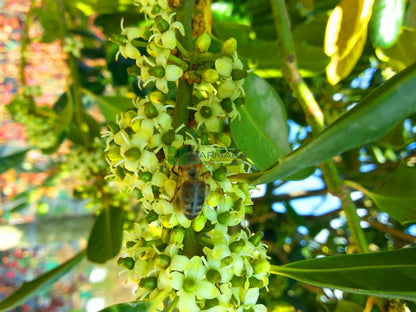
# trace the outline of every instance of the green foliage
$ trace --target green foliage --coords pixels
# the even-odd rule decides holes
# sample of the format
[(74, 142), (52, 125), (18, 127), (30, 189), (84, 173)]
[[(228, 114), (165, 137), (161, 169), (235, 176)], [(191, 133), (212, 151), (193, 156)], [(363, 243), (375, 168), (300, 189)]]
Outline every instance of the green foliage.
[(288, 135), (287, 121), (285, 109), (279, 96), (267, 82), (254, 74), (250, 74), (245, 81), (246, 103), (238, 108), (241, 117), (234, 120), (231, 124), (231, 130), (233, 138), (238, 146), (247, 156), (259, 170), (263, 170), (269, 167), (273, 164), (281, 157), (287, 154), (290, 150), (289, 144), (287, 139)]
[(144, 302), (132, 302), (128, 303), (123, 303), (104, 308), (105, 309), (100, 310), (100, 312), (143, 312), (148, 311), (149, 304)]
[(12, 153), (12, 154), (0, 157), (0, 173), (6, 172), (6, 171), (19, 165), (24, 160), (26, 153), (31, 149), (25, 149), (20, 151)]
[(384, 84), (364, 98), (360, 103), (335, 122), (323, 132), (295, 151), (283, 158), (272, 168), (264, 172), (262, 176), (254, 181), (256, 184), (273, 181), (273, 180), (283, 178), (312, 165), (320, 163), (338, 154), (343, 152), (376, 140), (381, 137), (394, 127), (397, 123), (413, 113), (416, 108), (416, 103), (414, 99), (416, 95), (416, 90), (414, 86), (416, 82), (416, 65), (414, 65), (396, 75)]
[(274, 266), (272, 270), (277, 274), (292, 278), (306, 283), (322, 287), (339, 289), (348, 292), (392, 298), (400, 298), (410, 300), (416, 300), (416, 248), (409, 248), (405, 249), (383, 252), (366, 254), (344, 255), (339, 255), (330, 257), (310, 259), (291, 263), (281, 266)]
[(124, 214), (122, 209), (118, 207), (109, 207), (103, 209), (96, 219), (91, 231), (88, 241), (87, 252), (87, 257), (90, 261), (98, 263), (103, 263), (117, 256), (121, 248), (123, 233)]
[(46, 287), (52, 284), (62, 276), (67, 273), (76, 265), (82, 260), (85, 255), (85, 251), (82, 251), (72, 258), (61, 265), (50, 271), (29, 282), (24, 282), (22, 286), (15, 292), (4, 300), (0, 302), (0, 311), (6, 311), (15, 307), (32, 296), (41, 291)]
[(133, 106), (131, 99), (125, 97), (117, 96), (102, 96), (96, 98), (97, 104), (105, 118), (107, 122), (110, 121), (115, 121), (117, 114), (125, 111)]

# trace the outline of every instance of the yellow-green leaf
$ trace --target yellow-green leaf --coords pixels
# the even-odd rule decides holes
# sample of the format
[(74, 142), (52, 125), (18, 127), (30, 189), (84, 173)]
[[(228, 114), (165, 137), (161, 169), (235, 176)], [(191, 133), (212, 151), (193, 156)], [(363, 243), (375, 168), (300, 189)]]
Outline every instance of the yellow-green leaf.
[(360, 57), (366, 41), (368, 24), (371, 16), (371, 11), (374, 0), (342, 0), (338, 6), (333, 10), (328, 21), (325, 37), (325, 53), (332, 58), (327, 68), (327, 76), (330, 83), (335, 84), (349, 75)]

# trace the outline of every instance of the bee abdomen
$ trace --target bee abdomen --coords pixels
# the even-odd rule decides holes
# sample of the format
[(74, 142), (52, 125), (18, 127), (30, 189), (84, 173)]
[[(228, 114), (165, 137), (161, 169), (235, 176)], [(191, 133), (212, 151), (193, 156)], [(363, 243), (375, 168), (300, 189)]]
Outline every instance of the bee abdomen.
[(183, 208), (183, 212), (186, 217), (191, 220), (197, 217), (201, 211), (204, 203), (207, 191), (207, 185), (202, 181), (194, 181), (193, 183), (189, 183), (185, 182), (182, 186), (181, 191), (181, 203)]

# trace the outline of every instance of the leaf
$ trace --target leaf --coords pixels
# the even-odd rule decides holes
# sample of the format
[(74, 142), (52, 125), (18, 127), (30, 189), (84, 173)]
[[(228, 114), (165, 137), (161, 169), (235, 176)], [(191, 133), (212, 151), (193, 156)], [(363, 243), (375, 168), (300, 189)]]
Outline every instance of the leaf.
[(354, 302), (343, 300), (339, 301), (338, 300), (336, 308), (334, 312), (361, 312), (363, 311), (363, 307), (358, 304)]
[(30, 149), (26, 149), (19, 151), (9, 155), (0, 157), (0, 173), (3, 173), (10, 169), (15, 167), (21, 163), (24, 159), (26, 154)]
[(124, 97), (120, 96), (103, 96), (95, 98), (99, 107), (107, 122), (110, 121), (115, 121), (116, 115), (120, 113), (125, 111), (133, 106), (131, 98)]
[(231, 124), (231, 133), (238, 147), (242, 150), (258, 169), (263, 170), (269, 167), (281, 157), (290, 151), (288, 140), (287, 118), (283, 103), (278, 95), (270, 85), (263, 79), (253, 74), (249, 74), (245, 81), (244, 87), (246, 94), (246, 103), (238, 108), (241, 115), (241, 119), (236, 118)]
[(119, 252), (121, 248), (123, 227), (123, 209), (116, 207), (110, 207), (102, 210), (95, 221), (88, 240), (87, 253), (87, 257), (90, 261), (98, 263), (103, 263), (110, 259), (114, 258)]
[(348, 292), (385, 297), (388, 298), (412, 300), (416, 300), (416, 248), (407, 248), (397, 250), (366, 254), (340, 255), (322, 258), (309, 259), (290, 263), (283, 266), (272, 266), (273, 273), (284, 276), (319, 287), (333, 288)]
[(144, 312), (149, 310), (149, 303), (141, 302), (130, 302), (128, 303), (124, 303), (118, 304), (108, 307), (104, 308), (98, 312)]
[(342, 0), (339, 5), (335, 7), (330, 16), (328, 22), (325, 35), (325, 53), (332, 59), (327, 67), (327, 73), (328, 81), (334, 85), (344, 78), (348, 76), (358, 61), (364, 48), (366, 40), (368, 24), (370, 20), (372, 7), (374, 0)]
[(413, 52), (416, 51), (416, 29), (408, 28), (403, 27), (397, 41), (391, 48), (387, 49), (376, 49), (376, 54), (379, 59), (387, 63), (397, 70), (402, 70), (416, 62), (416, 53)]
[(253, 183), (258, 184), (269, 182), (291, 175), (305, 168), (322, 162), (338, 154), (376, 140), (380, 138), (389, 131), (397, 124), (416, 110), (416, 87), (416, 63), (410, 67), (396, 75), (385, 83), (373, 91), (358, 104), (336, 121), (324, 131), (296, 150), (284, 157), (280, 159), (278, 163), (267, 171), (254, 175)]
[(3, 300), (0, 304), (0, 311), (5, 311), (17, 306), (46, 287), (53, 283), (62, 276), (71, 270), (75, 265), (79, 263), (81, 259), (85, 256), (85, 251), (82, 251), (72, 258), (54, 269), (48, 272), (29, 282), (24, 282), (22, 286), (16, 291), (11, 295)]
[(373, 192), (368, 192), (367, 194), (377, 205), (379, 209), (389, 214), (393, 218), (403, 224), (414, 222), (416, 222), (416, 174), (416, 168), (408, 167), (402, 164), (392, 173), (379, 189)]

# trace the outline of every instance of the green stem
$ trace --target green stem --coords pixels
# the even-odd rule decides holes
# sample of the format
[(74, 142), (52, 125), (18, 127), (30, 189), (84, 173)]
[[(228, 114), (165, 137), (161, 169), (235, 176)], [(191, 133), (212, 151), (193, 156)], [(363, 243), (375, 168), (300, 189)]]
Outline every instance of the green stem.
[(178, 39), (177, 41), (177, 45), (176, 45), (179, 51), (186, 59), (190, 59), (190, 56), (188, 52), (185, 48)]
[(179, 58), (171, 54), (168, 56), (168, 60), (173, 63), (179, 66), (182, 70), (186, 71), (188, 68), (188, 64), (186, 62)]
[[(189, 112), (188, 107), (192, 106), (192, 96), (193, 86), (184, 79), (179, 81), (177, 98), (175, 107), (174, 111), (173, 122), (173, 126), (175, 130), (183, 125), (187, 126), (189, 121)], [(177, 47), (181, 46), (187, 54), (183, 54), (180, 49), (180, 51), (184, 56), (189, 55), (189, 51), (191, 51), (193, 46), (192, 43), (191, 33), (192, 29), (192, 13), (194, 5), (195, 0), (185, 0), (182, 6), (177, 12), (176, 19), (184, 25), (185, 32), (185, 36), (179, 39), (180, 43)], [(184, 126), (179, 132), (183, 134), (185, 130)]]
[[(311, 127), (314, 135), (318, 134), (323, 131), (325, 127), (323, 114), (311, 91), (302, 78), (299, 72), (296, 60), (295, 46), (293, 40), (290, 28), (290, 21), (284, 0), (270, 0), (275, 27), (279, 42), (282, 61), (282, 69), (283, 75), (299, 102), (305, 114), (306, 120)], [(330, 192), (341, 199), (342, 204), (342, 208), (346, 215), (348, 225), (351, 231), (352, 237), (360, 252), (369, 252), (368, 247), (363, 230), (360, 225), (360, 220), (353, 202), (350, 197), (348, 190), (339, 176), (335, 166), (331, 159), (321, 165), (322, 174)]]

